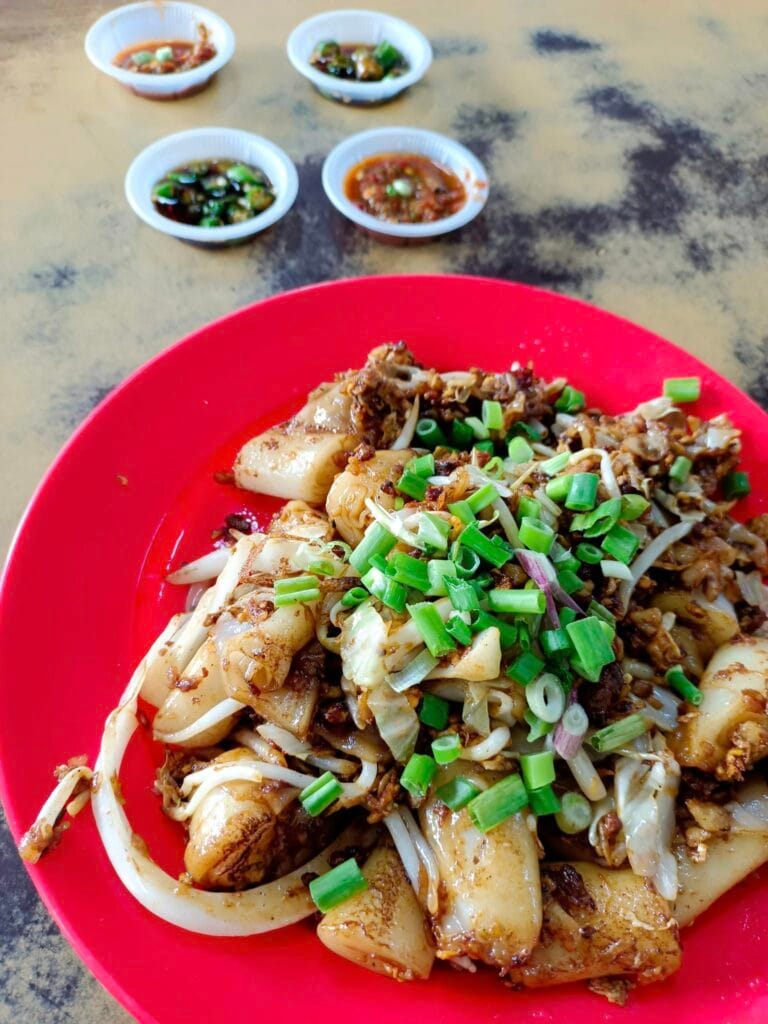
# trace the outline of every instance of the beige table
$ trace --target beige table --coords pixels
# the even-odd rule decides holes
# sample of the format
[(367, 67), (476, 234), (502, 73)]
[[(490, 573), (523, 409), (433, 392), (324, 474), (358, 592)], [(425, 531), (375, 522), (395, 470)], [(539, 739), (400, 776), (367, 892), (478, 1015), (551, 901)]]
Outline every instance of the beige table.
[[(317, 1), (215, 0), (237, 33), (237, 55), (209, 91), (181, 103), (159, 104), (137, 99), (90, 67), (82, 51), (82, 35), (106, 5), (74, 0), (6, 0), (0, 8), (2, 55), (2, 310), (0, 552), (5, 548), (26, 500), (57, 449), (94, 404), (139, 364), (192, 328), (263, 296), (309, 282), (365, 273), (445, 271), (487, 274), (534, 283), (582, 297), (651, 327), (696, 353), (768, 404), (768, 74), (765, 56), (768, 8), (761, 0), (481, 0), (470, 4), (389, 0), (386, 9), (416, 21), (434, 43), (436, 60), (426, 80), (400, 100), (375, 110), (344, 109), (323, 100), (288, 65), (283, 46), (293, 24), (325, 6)], [(133, 156), (150, 141), (175, 130), (208, 124), (242, 127), (270, 136), (290, 153), (300, 170), (300, 193), (295, 209), (272, 233), (246, 247), (220, 252), (197, 251), (151, 231), (136, 219), (123, 200), (122, 178)], [(397, 123), (428, 127), (459, 137), (487, 162), (493, 188), (485, 215), (458, 236), (417, 250), (381, 247), (338, 218), (325, 201), (320, 184), (321, 160), (338, 139), (363, 128)], [(126, 1018), (78, 963), (47, 919), (4, 833), (0, 850), (0, 1021), (108, 1023)]]

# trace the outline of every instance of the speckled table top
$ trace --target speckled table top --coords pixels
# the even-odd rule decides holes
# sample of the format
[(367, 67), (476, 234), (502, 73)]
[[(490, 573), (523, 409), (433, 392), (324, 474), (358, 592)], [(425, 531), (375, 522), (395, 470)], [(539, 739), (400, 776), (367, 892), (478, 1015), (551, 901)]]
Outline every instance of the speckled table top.
[[(315, 0), (283, 0), (279, 5), (214, 0), (237, 34), (237, 55), (208, 91), (180, 103), (158, 104), (138, 99), (90, 68), (81, 49), (84, 32), (105, 7), (85, 0), (6, 0), (0, 11), (4, 47), (0, 55), (2, 136), (3, 255), (0, 278), (3, 317), (0, 430), (4, 483), (0, 497), (0, 551), (5, 548), (25, 503), (52, 456), (90, 409), (134, 368), (189, 330), (253, 300), (306, 283), (369, 273), (466, 272), (524, 281), (576, 295), (644, 324), (688, 348), (768, 405), (768, 73), (765, 62), (768, 9), (762, 0), (515, 0), (483, 0), (469, 5), (388, 0), (386, 9), (416, 21), (433, 42), (436, 60), (426, 80), (399, 100), (374, 110), (344, 109), (321, 99), (288, 65), (284, 41), (298, 20), (327, 6)], [(299, 168), (300, 194), (295, 208), (278, 227), (247, 246), (215, 253), (193, 249), (152, 231), (136, 219), (123, 199), (122, 178), (131, 159), (143, 146), (169, 132), (207, 124), (235, 125), (269, 136), (290, 153)], [(400, 123), (432, 128), (456, 136), (486, 161), (493, 187), (485, 213), (461, 233), (426, 247), (393, 250), (363, 236), (328, 207), (319, 184), (322, 158), (338, 140), (361, 128)], [(41, 906), (4, 830), (0, 834), (0, 1022), (115, 1022), (128, 1019), (74, 957)]]

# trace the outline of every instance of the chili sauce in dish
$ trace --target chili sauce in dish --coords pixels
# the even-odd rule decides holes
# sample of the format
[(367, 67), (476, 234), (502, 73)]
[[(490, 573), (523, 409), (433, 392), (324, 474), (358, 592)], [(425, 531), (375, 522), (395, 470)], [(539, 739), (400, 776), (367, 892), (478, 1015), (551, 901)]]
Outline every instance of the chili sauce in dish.
[(389, 42), (383, 41), (377, 45), (358, 43), (338, 43), (333, 40), (317, 44), (310, 59), (310, 64), (318, 70), (333, 77), (364, 82), (378, 82), (386, 78), (398, 77), (409, 70), (409, 65), (400, 51)]
[(198, 38), (197, 42), (176, 40), (168, 41), (148, 41), (134, 45), (120, 52), (114, 60), (115, 65), (123, 69), (143, 74), (170, 74), (190, 70), (210, 61), (216, 54), (216, 48), (209, 40), (209, 30), (201, 22), (198, 26)]
[(193, 162), (168, 172), (154, 187), (152, 193), (153, 204), (158, 213), (172, 220), (200, 227), (218, 227), (241, 223), (256, 216), (272, 205), (276, 197), (272, 184), (264, 173), (258, 168), (231, 160), (212, 159)]
[(346, 176), (344, 188), (345, 194), (359, 209), (379, 219), (397, 223), (428, 223), (445, 218), (457, 212), (467, 202), (466, 188), (453, 172), (422, 155), (405, 153), (387, 153), (369, 157), (352, 167)]

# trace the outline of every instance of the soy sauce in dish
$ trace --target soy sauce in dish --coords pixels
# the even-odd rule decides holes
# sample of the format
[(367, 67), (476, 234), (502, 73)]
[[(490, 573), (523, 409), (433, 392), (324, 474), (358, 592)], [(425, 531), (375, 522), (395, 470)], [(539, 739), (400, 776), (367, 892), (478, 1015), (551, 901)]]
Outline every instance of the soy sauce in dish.
[(467, 195), (464, 186), (453, 172), (420, 154), (400, 153), (372, 155), (351, 168), (346, 177), (344, 187), (345, 194), (359, 209), (379, 219), (397, 223), (426, 223), (445, 218), (457, 212), (466, 203)]
[(216, 54), (216, 48), (209, 40), (209, 31), (202, 22), (198, 27), (198, 38), (197, 42), (175, 40), (169, 41), (146, 41), (132, 46), (120, 52), (114, 60), (115, 65), (123, 69), (143, 74), (170, 74), (193, 69), (211, 60)]
[(310, 59), (311, 65), (320, 71), (333, 77), (364, 82), (377, 82), (387, 78), (399, 77), (409, 70), (409, 65), (400, 51), (389, 42), (383, 41), (377, 45), (358, 43), (338, 43), (333, 40), (317, 44)]
[(168, 172), (154, 187), (152, 193), (153, 204), (158, 213), (172, 220), (191, 225), (205, 227), (218, 227), (241, 223), (256, 216), (268, 208), (276, 199), (273, 186), (264, 172), (256, 167), (226, 159), (213, 159), (193, 162)]

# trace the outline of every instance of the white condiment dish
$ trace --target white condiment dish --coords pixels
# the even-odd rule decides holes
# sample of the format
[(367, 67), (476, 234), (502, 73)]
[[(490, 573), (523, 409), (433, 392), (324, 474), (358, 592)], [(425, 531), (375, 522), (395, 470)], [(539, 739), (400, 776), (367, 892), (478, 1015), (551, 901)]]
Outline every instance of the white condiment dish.
[[(160, 99), (176, 99), (200, 91), (231, 58), (235, 48), (234, 34), (228, 23), (217, 14), (201, 6), (176, 0), (148, 0), (119, 7), (102, 16), (92, 25), (85, 38), (85, 51), (90, 61), (100, 70), (137, 94), (147, 98)], [(145, 42), (162, 42), (175, 40), (196, 41), (200, 23), (207, 28), (216, 53), (212, 59), (190, 70), (164, 74), (151, 74), (128, 70), (115, 65), (114, 60), (126, 49)]]
[[(288, 57), (295, 69), (312, 83), (324, 96), (343, 103), (365, 105), (382, 103), (390, 100), (421, 79), (432, 62), (432, 49), (428, 40), (418, 29), (401, 19), (375, 11), (351, 9), (325, 12), (310, 18), (299, 24), (290, 35), (287, 45)], [(310, 60), (316, 45), (331, 40), (341, 43), (356, 43), (377, 45), (386, 39), (404, 55), (410, 69), (399, 76), (375, 82), (356, 81), (336, 78), (313, 67)]]
[[(487, 173), (482, 163), (464, 146), (448, 137), (430, 131), (408, 127), (391, 127), (368, 130), (349, 137), (334, 148), (325, 160), (322, 171), (322, 182), (327, 197), (339, 212), (362, 228), (376, 235), (393, 239), (408, 240), (429, 239), (461, 228), (475, 218), (482, 210), (488, 198), (489, 188)], [(453, 172), (463, 184), (467, 195), (466, 202), (457, 212), (439, 220), (425, 223), (396, 223), (380, 219), (358, 208), (345, 194), (345, 182), (349, 171), (366, 158), (391, 153), (414, 153), (422, 155)]]
[[(130, 206), (145, 223), (164, 233), (185, 241), (209, 245), (225, 245), (241, 241), (263, 231), (284, 216), (293, 204), (298, 190), (298, 176), (294, 164), (284, 151), (267, 139), (245, 131), (214, 127), (192, 129), (161, 138), (142, 151), (131, 164), (125, 177), (125, 193)], [(219, 227), (203, 227), (176, 222), (157, 212), (152, 201), (152, 189), (168, 172), (195, 161), (219, 158), (235, 160), (261, 169), (270, 181), (277, 197), (270, 207), (243, 222)]]

